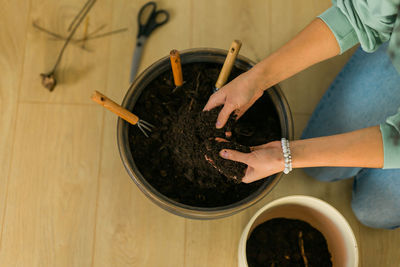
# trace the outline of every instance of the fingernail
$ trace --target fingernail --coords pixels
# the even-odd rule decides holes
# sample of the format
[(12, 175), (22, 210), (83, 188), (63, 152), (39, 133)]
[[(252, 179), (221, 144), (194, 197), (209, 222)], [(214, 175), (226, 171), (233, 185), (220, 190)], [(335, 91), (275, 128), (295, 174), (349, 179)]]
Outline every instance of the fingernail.
[(220, 153), (221, 157), (226, 158), (228, 158), (229, 154), (228, 155), (228, 151), (224, 150), (223, 149)]
[(222, 127), (222, 123), (218, 121), (217, 120), (216, 127), (217, 128), (221, 128)]

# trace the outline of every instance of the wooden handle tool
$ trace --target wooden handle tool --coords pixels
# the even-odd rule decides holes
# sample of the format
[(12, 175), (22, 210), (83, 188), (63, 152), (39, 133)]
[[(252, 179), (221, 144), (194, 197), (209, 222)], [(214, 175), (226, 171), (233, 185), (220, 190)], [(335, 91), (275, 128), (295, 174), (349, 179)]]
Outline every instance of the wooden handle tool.
[(230, 74), (237, 56), (241, 47), (242, 43), (238, 40), (234, 40), (231, 45), (231, 47), (230, 47), (226, 58), (220, 73), (216, 83), (215, 86), (215, 91), (216, 91), (223, 86), (226, 82)]
[(133, 114), (129, 111), (113, 101), (104, 95), (97, 91), (94, 91), (94, 92), (91, 98), (93, 101), (101, 105), (117, 115), (128, 122), (134, 125), (138, 123), (139, 119), (138, 116), (137, 116)]
[(174, 81), (176, 87), (179, 87), (183, 85), (183, 77), (182, 72), (181, 61), (179, 52), (175, 49), (170, 51), (170, 58)]

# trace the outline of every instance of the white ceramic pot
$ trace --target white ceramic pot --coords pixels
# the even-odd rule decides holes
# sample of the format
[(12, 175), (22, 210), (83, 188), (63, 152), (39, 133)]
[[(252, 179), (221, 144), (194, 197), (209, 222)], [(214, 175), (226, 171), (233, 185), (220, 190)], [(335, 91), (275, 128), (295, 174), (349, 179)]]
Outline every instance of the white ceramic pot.
[(281, 198), (269, 203), (258, 211), (251, 219), (243, 231), (239, 244), (238, 255), (238, 267), (248, 267), (246, 255), (246, 244), (249, 237), (254, 228), (266, 221), (275, 218), (281, 217), (291, 219), (303, 220), (321, 232), (327, 240), (328, 248), (332, 256), (332, 262), (334, 267), (358, 267), (359, 258), (357, 242), (350, 226), (344, 217), (333, 207), (327, 203), (317, 198), (306, 196), (296, 195)]

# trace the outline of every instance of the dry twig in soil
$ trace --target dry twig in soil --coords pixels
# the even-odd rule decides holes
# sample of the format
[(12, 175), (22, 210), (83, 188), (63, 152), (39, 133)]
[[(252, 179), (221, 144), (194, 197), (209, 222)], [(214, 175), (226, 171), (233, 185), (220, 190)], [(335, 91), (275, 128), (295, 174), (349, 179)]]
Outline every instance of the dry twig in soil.
[[(200, 82), (199, 77), (200, 79), (201, 72), (199, 72), (197, 76), (196, 81), (195, 93), (197, 96), (199, 86), (200, 84)], [(194, 98), (192, 98), (190, 103), (189, 106), (189, 111), (191, 111), (193, 103), (194, 103)]]
[(303, 234), (301, 230), (299, 233), (299, 243), (300, 249), (304, 264), (305, 267), (306, 267), (310, 266), (308, 264), (307, 256), (306, 258), (305, 251), (304, 247)]

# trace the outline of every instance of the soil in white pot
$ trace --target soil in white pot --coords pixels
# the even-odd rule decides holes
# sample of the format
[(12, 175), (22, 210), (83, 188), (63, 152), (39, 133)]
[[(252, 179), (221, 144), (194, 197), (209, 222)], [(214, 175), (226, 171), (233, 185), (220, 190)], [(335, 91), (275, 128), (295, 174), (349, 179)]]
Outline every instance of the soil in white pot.
[(316, 229), (306, 222), (299, 220), (280, 218), (276, 218), (267, 221), (257, 226), (251, 233), (246, 245), (247, 262), (249, 267), (260, 267), (264, 266), (273, 267), (332, 267), (331, 255), (328, 249), (325, 237)]

